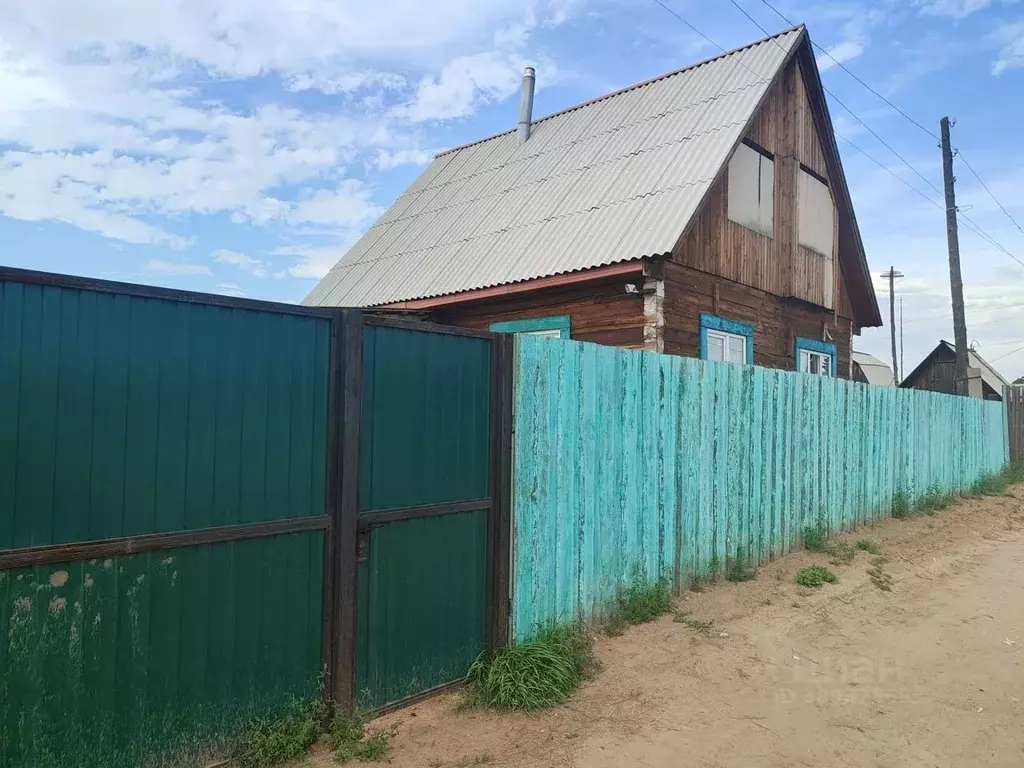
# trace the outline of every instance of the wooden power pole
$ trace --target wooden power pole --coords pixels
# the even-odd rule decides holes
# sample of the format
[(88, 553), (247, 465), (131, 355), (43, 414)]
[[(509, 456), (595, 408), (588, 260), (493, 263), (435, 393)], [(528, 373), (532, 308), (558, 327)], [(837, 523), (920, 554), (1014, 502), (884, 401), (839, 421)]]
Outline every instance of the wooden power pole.
[(890, 321), (891, 341), (891, 351), (894, 377), (897, 385), (901, 382), (897, 354), (894, 288), (894, 283), (896, 279), (904, 277), (904, 274), (893, 266), (891, 266), (889, 271), (881, 273), (882, 278), (888, 278), (889, 284)]
[(955, 346), (955, 374), (957, 390), (960, 395), (967, 395), (967, 370), (968, 366), (967, 335), (958, 239), (957, 209), (956, 209), (953, 168), (953, 154), (950, 142), (950, 121), (948, 117), (943, 117), (940, 122), (946, 215), (950, 279)]

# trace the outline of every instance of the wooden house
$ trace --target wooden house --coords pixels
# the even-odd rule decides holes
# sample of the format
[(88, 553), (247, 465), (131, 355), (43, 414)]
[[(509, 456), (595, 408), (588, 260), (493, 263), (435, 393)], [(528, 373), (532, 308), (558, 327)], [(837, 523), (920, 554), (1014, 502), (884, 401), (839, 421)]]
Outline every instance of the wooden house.
[[(914, 370), (901, 381), (900, 387), (939, 392), (949, 394), (957, 394), (955, 370), (955, 345), (942, 339), (935, 349), (930, 352)], [(1004, 388), (1010, 386), (1009, 382), (973, 349), (968, 349), (968, 367), (978, 369), (981, 373), (982, 395), (987, 400), (1002, 401)]]
[(593, 342), (846, 377), (850, 376), (852, 336), (881, 320), (808, 33), (802, 25), (706, 61), (534, 121), (532, 115), (533, 71), (525, 73), (518, 129), (441, 153), (309, 294), (307, 304), (369, 307), (422, 313), (435, 321), (471, 328), (555, 335)]
[(893, 387), (897, 386), (893, 369), (880, 359), (867, 353), (852, 351), (852, 367), (851, 378), (856, 381), (878, 386)]

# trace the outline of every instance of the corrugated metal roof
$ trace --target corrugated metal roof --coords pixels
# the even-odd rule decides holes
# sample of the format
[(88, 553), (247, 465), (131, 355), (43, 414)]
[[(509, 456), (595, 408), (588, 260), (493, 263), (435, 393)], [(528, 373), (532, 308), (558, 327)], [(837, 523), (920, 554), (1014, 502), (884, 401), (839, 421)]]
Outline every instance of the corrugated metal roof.
[(869, 384), (878, 386), (895, 387), (896, 383), (892, 369), (878, 358), (869, 354), (856, 351), (852, 351), (852, 361), (859, 366)]
[(513, 131), (441, 154), (317, 285), (303, 303), (315, 305), (370, 306), (440, 296), (574, 271), (670, 252), (805, 31), (798, 27), (728, 54), (536, 121), (529, 140), (520, 146)]

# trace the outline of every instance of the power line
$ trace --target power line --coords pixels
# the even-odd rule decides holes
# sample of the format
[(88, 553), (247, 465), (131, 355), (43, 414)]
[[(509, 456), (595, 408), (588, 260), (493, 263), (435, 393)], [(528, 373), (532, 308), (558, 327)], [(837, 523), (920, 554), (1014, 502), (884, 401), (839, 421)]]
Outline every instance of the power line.
[(1007, 217), (1020, 232), (1024, 235), (1024, 229), (1014, 218), (985, 183), (967, 160), (959, 148), (956, 152), (962, 162), (974, 176), (993, 200)]
[(994, 362), (1022, 351), (1024, 351), (1024, 346), (1019, 347), (1010, 352), (991, 359), (989, 362)]
[[(938, 141), (939, 137), (864, 81), (837, 59), (833, 57), (828, 50), (811, 40), (812, 45), (861, 85), (918, 128), (932, 138)], [(761, 0), (764, 4), (787, 23), (793, 26), (793, 22), (767, 0)]]
[[(849, 113), (883, 145), (939, 195), (944, 194), (901, 155), (886, 142), (851, 109), (830, 91), (822, 85), (824, 91)], [(946, 206), (935, 201), (848, 139), (847, 139), (833, 129), (833, 133), (888, 173), (933, 205), (944, 211)], [(964, 227), (1007, 255), (1023, 267), (1024, 262), (996, 241), (972, 220), (958, 211), (958, 217), (965, 222)], [(723, 53), (728, 53), (727, 49), (715, 41), (667, 5), (661, 0), (654, 0), (654, 2), (691, 30), (718, 49)], [(789, 53), (780, 43), (735, 0), (730, 0), (734, 6), (783, 52)], [(745, 64), (737, 56), (734, 63), (750, 71), (760, 82), (767, 82), (762, 74), (755, 71)]]
[[(843, 108), (877, 140), (939, 195), (943, 194), (933, 183), (912, 165), (849, 107), (830, 90), (822, 84), (823, 91)], [(768, 31), (749, 13), (739, 4), (738, 0), (729, 0), (735, 7), (764, 34), (768, 36)], [(777, 40), (771, 39), (781, 48)]]

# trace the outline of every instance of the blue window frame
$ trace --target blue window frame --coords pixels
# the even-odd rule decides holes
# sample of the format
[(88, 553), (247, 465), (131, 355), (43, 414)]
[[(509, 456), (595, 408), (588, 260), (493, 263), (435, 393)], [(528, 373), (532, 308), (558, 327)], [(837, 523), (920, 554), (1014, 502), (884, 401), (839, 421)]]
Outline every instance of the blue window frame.
[(749, 324), (731, 320), (703, 312), (700, 316), (700, 358), (704, 360), (709, 359), (709, 330), (713, 336), (717, 333), (745, 337), (745, 355), (747, 364), (754, 364), (754, 339), (753, 326)]
[(823, 361), (822, 356), (828, 356), (828, 376), (837, 377), (837, 348), (835, 344), (801, 337), (797, 337), (795, 345), (795, 371), (821, 375), (825, 375), (820, 367)]
[(570, 339), (571, 317), (566, 315), (523, 320), (492, 323), (490, 327), (490, 331), (508, 333), (553, 336), (566, 339)]

